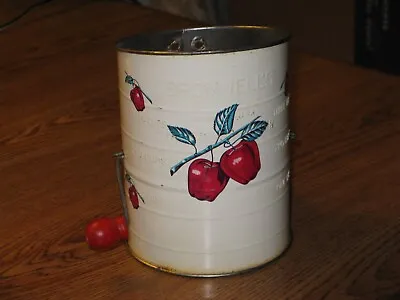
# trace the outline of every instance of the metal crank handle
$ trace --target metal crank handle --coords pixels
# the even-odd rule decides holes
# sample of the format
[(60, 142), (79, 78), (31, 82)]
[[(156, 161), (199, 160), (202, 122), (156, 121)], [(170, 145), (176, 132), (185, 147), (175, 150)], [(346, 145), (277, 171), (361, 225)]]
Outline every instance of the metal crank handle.
[(85, 232), (86, 241), (89, 247), (94, 250), (107, 250), (116, 247), (120, 242), (128, 240), (128, 214), (126, 202), (125, 200), (123, 166), (123, 160), (124, 156), (122, 151), (113, 155), (116, 159), (116, 173), (122, 205), (123, 211), (123, 216), (119, 216), (114, 218), (105, 217), (92, 220), (86, 227)]

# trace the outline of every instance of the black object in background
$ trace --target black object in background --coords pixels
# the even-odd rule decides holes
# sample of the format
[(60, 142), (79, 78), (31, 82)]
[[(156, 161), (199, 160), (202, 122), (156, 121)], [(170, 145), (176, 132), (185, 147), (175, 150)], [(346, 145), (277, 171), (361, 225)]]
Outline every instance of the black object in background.
[(364, 67), (377, 69), (389, 73), (400, 75), (400, 0), (356, 0), (355, 33), (355, 63)]

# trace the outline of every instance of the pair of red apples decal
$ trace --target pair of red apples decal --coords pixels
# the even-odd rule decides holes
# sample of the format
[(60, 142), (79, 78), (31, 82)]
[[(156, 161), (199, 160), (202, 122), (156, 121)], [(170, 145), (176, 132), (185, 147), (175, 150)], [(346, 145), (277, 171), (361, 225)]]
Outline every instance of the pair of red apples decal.
[[(238, 104), (234, 104), (219, 111), (215, 117), (213, 127), (216, 137), (215, 143), (211, 144), (199, 151), (197, 147), (197, 142), (196, 137), (191, 130), (179, 126), (167, 125), (168, 129), (174, 138), (181, 143), (192, 146), (195, 153), (184, 158), (170, 169), (170, 173), (172, 177), (184, 164), (191, 162), (188, 168), (188, 191), (191, 196), (201, 201), (213, 202), (223, 191), (230, 180), (232, 180), (242, 185), (246, 185), (256, 177), (261, 167), (259, 149), (256, 141), (264, 132), (268, 126), (267, 122), (257, 117), (248, 123), (235, 130), (233, 127)], [(141, 112), (145, 110), (145, 98), (151, 105), (153, 101), (144, 93), (139, 84), (133, 77), (126, 73), (125, 82), (131, 86), (130, 98), (137, 111)], [(143, 197), (138, 192), (135, 187), (131, 176), (126, 173), (126, 179), (129, 185), (128, 193), (132, 205), (135, 209), (139, 208), (139, 199), (144, 203)], [(219, 161), (215, 160), (213, 150), (219, 147), (227, 148), (221, 156)], [(205, 154), (209, 155), (210, 159), (204, 158)]]

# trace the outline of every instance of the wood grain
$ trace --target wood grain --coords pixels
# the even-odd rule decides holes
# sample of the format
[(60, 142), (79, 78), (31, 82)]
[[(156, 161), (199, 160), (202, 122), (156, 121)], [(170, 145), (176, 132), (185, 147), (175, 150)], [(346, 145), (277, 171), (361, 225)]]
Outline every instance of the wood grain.
[(400, 299), (400, 155), (400, 79), (296, 52), (291, 55), (291, 109), (292, 125), (298, 137), (293, 144), (293, 178), (292, 221), (294, 240), (290, 249), (281, 259), (258, 271), (228, 278), (208, 279), (193, 279), (175, 276), (155, 271), (134, 260), (123, 246), (102, 253), (90, 251), (84, 242), (83, 231), (87, 222), (96, 216), (114, 216), (121, 213), (112, 154), (120, 150), (120, 138), (115, 41), (120, 37), (142, 31), (193, 26), (197, 24), (159, 12), (116, 1), (71, 1), (59, 0), (35, 11), (0, 35), (0, 299), (221, 299), (317, 299), (340, 300), (344, 299), (389, 300)]

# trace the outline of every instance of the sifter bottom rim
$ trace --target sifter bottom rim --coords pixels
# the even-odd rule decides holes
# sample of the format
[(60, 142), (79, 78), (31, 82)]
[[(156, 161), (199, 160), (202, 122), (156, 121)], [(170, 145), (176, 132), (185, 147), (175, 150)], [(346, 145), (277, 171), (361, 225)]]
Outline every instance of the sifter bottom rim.
[(276, 262), (285, 255), (291, 246), (293, 241), (293, 235), (290, 231), (287, 245), (283, 249), (279, 254), (257, 265), (248, 268), (237, 270), (231, 272), (215, 273), (191, 273), (163, 266), (158, 265), (144, 259), (138, 255), (126, 244), (129, 253), (138, 261), (146, 266), (161, 272), (167, 273), (171, 274), (185, 277), (204, 278), (208, 278), (225, 277), (243, 274), (246, 273), (254, 272), (265, 267), (266, 266), (275, 262)]

